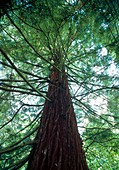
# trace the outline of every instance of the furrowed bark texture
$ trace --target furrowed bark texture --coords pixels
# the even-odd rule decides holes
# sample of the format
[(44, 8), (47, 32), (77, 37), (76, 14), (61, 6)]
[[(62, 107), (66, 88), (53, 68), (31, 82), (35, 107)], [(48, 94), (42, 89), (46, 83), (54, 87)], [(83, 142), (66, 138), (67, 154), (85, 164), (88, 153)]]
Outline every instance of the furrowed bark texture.
[(42, 117), (38, 131), (37, 136), (37, 143), (33, 148), (29, 157), (28, 170), (88, 170), (88, 169), (84, 152), (82, 148), (82, 143), (78, 131), (76, 123), (76, 120), (72, 103), (68, 87), (68, 83), (65, 72), (62, 73), (62, 77), (60, 72), (56, 70), (54, 70), (51, 75), (51, 82), (49, 86), (47, 97), (51, 98), (51, 102), (47, 100), (45, 102)]

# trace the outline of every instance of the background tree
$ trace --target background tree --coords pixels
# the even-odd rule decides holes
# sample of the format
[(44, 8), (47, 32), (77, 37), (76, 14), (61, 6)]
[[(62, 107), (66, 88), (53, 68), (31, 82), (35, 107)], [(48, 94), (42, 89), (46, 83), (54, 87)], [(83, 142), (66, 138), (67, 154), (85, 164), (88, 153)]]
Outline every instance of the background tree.
[[(86, 153), (89, 169), (118, 169), (117, 159), (118, 131), (118, 108), (116, 104), (118, 100), (118, 63), (119, 59), (118, 54), (118, 39), (119, 35), (118, 26), (119, 11), (118, 13), (119, 1), (112, 1), (108, 0), (104, 1), (80, 1), (81, 3), (74, 1), (65, 1), (61, 0), (57, 2), (53, 0), (33, 1), (27, 1), (12, 1), (12, 7), (1, 9), (2, 15), (0, 24), (1, 28), (0, 37), (0, 49), (1, 53), (0, 60), (0, 98), (1, 102), (0, 117), (1, 140), (0, 147), (0, 169), (25, 169), (27, 166), (28, 156), (32, 146), (37, 141), (34, 141), (43, 109), (45, 100), (48, 99), (46, 94), (48, 89), (48, 84), (51, 84), (50, 75), (53, 68), (60, 70), (64, 63), (69, 85), (69, 87), (80, 133), (83, 139), (84, 147)], [(57, 54), (61, 56), (59, 65), (57, 61)]]

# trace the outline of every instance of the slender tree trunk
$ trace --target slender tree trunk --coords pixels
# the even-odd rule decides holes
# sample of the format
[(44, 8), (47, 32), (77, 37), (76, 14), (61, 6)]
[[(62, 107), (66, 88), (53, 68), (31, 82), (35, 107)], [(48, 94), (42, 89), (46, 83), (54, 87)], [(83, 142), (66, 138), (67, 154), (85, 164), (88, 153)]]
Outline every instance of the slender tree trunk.
[(78, 131), (72, 102), (68, 87), (68, 83), (65, 72), (64, 70), (61, 74), (58, 70), (54, 69), (54, 71), (52, 71), (51, 78), (50, 77), (51, 82), (49, 86), (47, 97), (50, 98), (51, 102), (47, 100), (45, 102), (42, 117), (38, 131), (36, 139), (37, 139), (37, 143), (33, 148), (31, 152), (29, 157), (28, 170), (88, 170), (88, 167), (86, 163), (86, 160), (84, 152), (82, 148), (82, 143)]

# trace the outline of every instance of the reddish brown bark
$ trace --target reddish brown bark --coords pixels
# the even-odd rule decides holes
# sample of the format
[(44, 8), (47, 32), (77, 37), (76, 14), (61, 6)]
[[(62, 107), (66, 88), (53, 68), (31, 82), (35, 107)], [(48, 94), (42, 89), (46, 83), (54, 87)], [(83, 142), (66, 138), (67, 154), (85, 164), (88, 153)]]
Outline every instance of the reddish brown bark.
[(37, 143), (33, 148), (29, 157), (28, 170), (88, 170), (88, 167), (87, 167), (85, 155), (82, 148), (82, 143), (78, 131), (76, 123), (76, 120), (72, 103), (68, 87), (68, 83), (65, 72), (64, 71), (61, 75), (60, 71), (54, 70), (51, 75), (51, 82), (52, 82), (49, 86), (47, 97), (51, 98), (51, 102), (47, 100), (46, 100), (43, 111), (42, 117), (38, 131), (37, 138)]

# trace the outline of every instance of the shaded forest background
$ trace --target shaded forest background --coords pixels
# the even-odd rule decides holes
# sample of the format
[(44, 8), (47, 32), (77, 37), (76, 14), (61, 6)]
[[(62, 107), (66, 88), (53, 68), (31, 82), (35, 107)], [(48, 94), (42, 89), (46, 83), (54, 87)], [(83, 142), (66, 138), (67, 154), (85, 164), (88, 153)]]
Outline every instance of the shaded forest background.
[(61, 54), (60, 63), (64, 63), (69, 84), (70, 91), (76, 116), (78, 129), (81, 136), (88, 164), (90, 170), (115, 170), (119, 169), (118, 161), (119, 149), (119, 139), (118, 135), (119, 129), (119, 72), (119, 10), (119, 4), (118, 0), (84, 0), (80, 1), (62, 0), (57, 1), (53, 0), (40, 0), (42, 1), (20, 0), (4, 1), (0, 0), (0, 63), (0, 169), (12, 170), (17, 169), (24, 170), (27, 166), (28, 156), (34, 142), (34, 138), (36, 134), (40, 120), (48, 88), (50, 81), (50, 73), (55, 61), (55, 67), (59, 69), (57, 54)]

